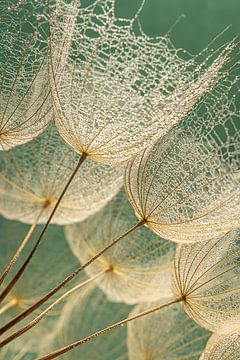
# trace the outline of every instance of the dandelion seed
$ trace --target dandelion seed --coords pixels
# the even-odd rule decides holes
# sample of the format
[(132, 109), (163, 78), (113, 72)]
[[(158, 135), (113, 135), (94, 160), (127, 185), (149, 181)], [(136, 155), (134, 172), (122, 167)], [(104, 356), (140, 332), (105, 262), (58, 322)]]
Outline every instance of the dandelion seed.
[[(45, 223), (49, 216), (59, 197), (62, 190), (62, 184), (66, 183), (77, 163), (79, 159), (78, 155), (67, 146), (58, 134), (54, 126), (52, 126), (39, 137), (33, 141), (6, 152), (0, 154), (1, 158), (0, 187), (0, 213), (10, 219), (14, 219), (29, 223), (33, 223), (40, 212), (43, 211), (38, 223)], [(107, 203), (119, 190), (122, 183), (123, 166), (117, 166), (112, 167), (95, 163), (88, 158), (82, 166), (81, 172), (78, 173), (66, 193), (54, 217), (53, 222), (59, 224), (71, 223), (82, 220), (97, 211)]]
[[(47, 289), (57, 283), (62, 276), (66, 276), (76, 265), (76, 261), (71, 253), (65, 240), (62, 229), (53, 226), (49, 229), (48, 240), (40, 249), (34, 263), (30, 265), (26, 272), (24, 277), (18, 282), (12, 292), (4, 301), (1, 305), (0, 310), (1, 314), (0, 319), (1, 326), (10, 321), (24, 310), (29, 308)], [(13, 359), (11, 354), (16, 353), (21, 360), (20, 354), (24, 360), (25, 353), (35, 353), (35, 358), (39, 355), (39, 351), (45, 349), (45, 335), (54, 329), (60, 309), (59, 306), (44, 323), (37, 328), (30, 334), (25, 335), (9, 346), (0, 350), (0, 357), (3, 359)], [(17, 241), (27, 230), (28, 226), (20, 223), (6, 220), (0, 217), (1, 234), (0, 238), (1, 256), (0, 273), (4, 270), (5, 265), (13, 255), (17, 247)], [(63, 258), (66, 263), (62, 266)], [(56, 239), (57, 241), (57, 253), (56, 250)], [(26, 248), (22, 255), (27, 252)], [(12, 332), (12, 330), (8, 334), (9, 336)], [(5, 308), (4, 312), (1, 311)], [(54, 268), (52, 265), (54, 262)], [(2, 288), (5, 284), (3, 283)]]
[[(235, 82), (224, 72), (226, 63), (230, 68), (229, 60), (235, 46), (232, 42), (211, 56), (206, 56), (204, 63), (197, 65), (194, 58), (184, 62), (167, 37), (150, 39), (140, 30), (137, 36), (133, 31), (134, 20), (121, 20), (114, 18), (114, 0), (106, 1), (100, 0), (89, 6), (78, 8), (78, 0), (67, 4), (57, 0), (54, 17), (51, 21), (51, 33), (49, 57), (50, 63), (49, 70), (57, 125), (63, 138), (76, 151), (83, 154), (58, 200), (46, 195), (40, 209), (46, 210), (52, 208), (46, 224), (33, 250), (37, 248), (46, 229), (67, 188), (86, 156), (100, 162), (112, 164), (128, 159), (162, 136), (174, 125), (184, 119), (178, 127), (151, 148), (150, 160), (155, 159), (149, 169), (145, 156), (150, 150), (133, 159), (128, 168), (126, 186), (129, 198), (140, 221), (109, 243), (79, 268), (40, 299), (40, 303), (34, 299), (29, 314), (51, 297), (85, 268), (93, 269), (98, 264), (93, 262), (111, 248), (111, 255), (115, 256), (112, 245), (119, 246), (119, 241), (145, 224), (159, 235), (177, 242), (192, 242), (208, 240), (213, 237), (217, 240), (226, 233), (239, 225), (239, 133), (238, 128), (239, 114), (236, 110), (237, 100), (228, 101), (227, 96)], [(192, 249), (194, 259), (189, 255), (175, 270), (175, 300), (109, 326), (63, 349), (40, 359), (50, 359), (128, 322), (181, 301), (189, 315), (197, 322), (209, 329), (220, 329), (224, 332), (238, 321), (239, 282), (232, 281), (238, 270), (237, 256), (229, 246), (229, 238), (225, 238), (212, 264), (206, 253), (204, 272), (200, 271), (202, 259), (193, 270), (192, 265), (201, 255), (197, 247)], [(16, 298), (12, 298), (0, 310), (4, 315), (18, 303)], [(45, 79), (40, 68), (36, 76), (39, 87), (46, 89), (44, 83)], [(161, 173), (156, 184), (153, 177), (160, 157)], [(115, 262), (110, 265), (108, 274), (116, 272)], [(31, 257), (32, 251), (18, 274), (20, 274)], [(118, 293), (112, 294), (114, 288), (106, 290), (117, 299)], [(178, 250), (176, 257), (181, 257), (185, 250)], [(2, 101), (6, 113), (11, 108)], [(5, 132), (0, 132), (6, 148)], [(41, 93), (33, 87), (28, 92)], [(201, 281), (206, 278), (212, 288)], [(67, 214), (62, 211), (62, 224)], [(45, 113), (44, 102), (40, 109)], [(205, 96), (205, 102), (198, 103)], [(129, 174), (135, 166), (135, 173)], [(64, 14), (66, 7), (70, 12)], [(43, 57), (43, 68), (46, 63)], [(200, 169), (199, 175), (195, 167)], [(183, 280), (179, 284), (178, 277)], [(13, 190), (15, 197), (16, 185)], [(16, 91), (13, 85), (11, 91)]]
[[(142, 228), (135, 236), (129, 235), (121, 245), (116, 245), (114, 250), (102, 257), (94, 264), (87, 269), (90, 279), (84, 283), (80, 283), (65, 293), (64, 297), (83, 286), (87, 285), (93, 279), (107, 295), (110, 300), (115, 301), (123, 301), (131, 304), (148, 299), (153, 300), (160, 298), (168, 297), (171, 292), (171, 271), (173, 252), (175, 247), (174, 244), (159, 238), (155, 235)], [(131, 222), (134, 218), (133, 211), (131, 217), (131, 208), (126, 199), (123, 190), (119, 195), (103, 210), (87, 221), (67, 227), (67, 238), (72, 249), (77, 258), (83, 263), (92, 258), (96, 251), (108, 243), (109, 236), (120, 234)], [(25, 332), (28, 331), (46, 316), (58, 302), (64, 300), (62, 295), (57, 300), (52, 303), (48, 308), (37, 317), (5, 340), (1, 345), (6, 344)], [(37, 302), (31, 306), (39, 307)], [(6, 328), (0, 331), (5, 332)]]
[(140, 28), (139, 34), (134, 33), (133, 26), (136, 19), (116, 19), (114, 12), (115, 0), (106, 1), (95, 1), (92, 5), (79, 8), (76, 1), (64, 6), (64, 2), (58, 0), (59, 12), (53, 17), (52, 26), (50, 76), (57, 127), (64, 140), (77, 152), (88, 154), (93, 160), (109, 163), (119, 162), (128, 159), (165, 134), (173, 125), (186, 116), (188, 112), (204, 94), (208, 93), (221, 78), (220, 70), (229, 60), (229, 56), (234, 45), (229, 45), (218, 55), (206, 56), (206, 61), (199, 65), (192, 59), (185, 61), (181, 59), (181, 51), (174, 48), (169, 40), (168, 36), (152, 38), (144, 34)]
[[(111, 301), (122, 301), (131, 304), (137, 303), (143, 301), (151, 301), (161, 298), (168, 297), (171, 292), (171, 278), (172, 262), (175, 248), (174, 244), (158, 237), (142, 227), (135, 232), (129, 235), (102, 256), (95, 262), (86, 269), (87, 274), (91, 277), (103, 270), (108, 270), (100, 279), (96, 280), (97, 284)], [(72, 225), (66, 226), (66, 237), (71, 249), (82, 264), (86, 263), (91, 258), (108, 244), (110, 239), (120, 235), (134, 223), (135, 216), (122, 190), (105, 208), (93, 216), (82, 222)]]
[(211, 331), (226, 333), (230, 326), (236, 326), (240, 320), (240, 279), (239, 274), (240, 270), (239, 255), (239, 231), (234, 231), (229, 234), (203, 243), (183, 245), (178, 245), (176, 252), (174, 266), (174, 292), (176, 297), (183, 297), (183, 306), (190, 317), (200, 325)]
[[(1, 163), (0, 168), (0, 213), (10, 219), (14, 219), (33, 224), (24, 238), (16, 253), (0, 278), (0, 284), (9, 272), (24, 247), (29, 240), (38, 223), (44, 223), (48, 220), (52, 213), (62, 192), (62, 183), (66, 183), (79, 160), (78, 155), (67, 146), (58, 134), (54, 126), (51, 126), (47, 131), (38, 138), (29, 143), (0, 154)], [(120, 166), (110, 166), (102, 164), (97, 164), (88, 158), (82, 166), (82, 172), (77, 174), (60, 205), (53, 221), (54, 223), (61, 224), (82, 220), (98, 210), (117, 192), (122, 184), (122, 176), (123, 168)], [(9, 292), (14, 283), (13, 280), (2, 296)]]
[[(174, 241), (189, 242), (201, 241), (224, 234), (239, 225), (239, 188), (238, 184), (239, 170), (239, 136), (238, 125), (239, 115), (236, 108), (237, 97), (228, 98), (227, 93), (235, 91), (235, 85), (238, 80), (229, 73), (221, 85), (216, 87), (213, 92), (192, 111), (191, 115), (162, 139), (129, 162), (125, 176), (125, 186), (127, 194), (139, 220), (135, 225), (111, 241), (88, 261), (76, 270), (72, 275), (74, 277), (92, 264), (129, 234), (134, 232), (145, 224), (159, 235)], [(72, 279), (72, 277), (62, 281), (58, 288), (53, 289), (42, 298), (43, 302), (51, 296)], [(219, 126), (223, 132), (222, 136), (217, 130)], [(157, 222), (150, 218), (153, 214)]]
[(48, 78), (47, 51), (47, 20), (46, 16), (38, 17), (38, 13), (44, 10), (44, 5), (36, 4), (32, 4), (27, 7), (20, 3), (12, 6), (10, 10), (6, 8), (6, 2), (2, 2), (0, 6), (1, 34), (0, 47), (1, 45), (0, 72), (0, 150), (6, 150), (20, 144), (27, 142), (35, 137), (44, 130), (53, 117)]
[(177, 303), (182, 303), (184, 308), (189, 316), (198, 324), (208, 330), (213, 330), (227, 332), (231, 328), (237, 327), (239, 323), (239, 298), (240, 294), (239, 279), (239, 253), (236, 249), (239, 236), (238, 232), (233, 232), (227, 236), (222, 237), (216, 240), (194, 244), (183, 245), (178, 245), (176, 253), (174, 267), (173, 298), (166, 302), (128, 317), (110, 325), (75, 342), (62, 347), (46, 355), (39, 358), (38, 360), (48, 360), (53, 359), (104, 334), (133, 321), (153, 314)]
[(203, 101), (197, 107), (193, 109), (182, 123), (153, 145), (128, 162), (125, 178), (125, 186), (128, 197), (139, 219), (145, 219), (146, 225), (158, 235), (170, 240), (178, 242), (189, 242), (202, 241), (219, 236), (240, 225), (240, 188), (239, 184), (240, 176), (240, 149), (239, 112), (236, 98), (228, 96), (229, 92), (233, 93), (236, 79), (228, 79)]
[[(80, 289), (85, 287), (96, 280), (98, 278), (103, 276), (106, 271), (102, 271), (96, 275), (91, 278), (81, 282), (71, 288), (64, 293), (51, 304), (32, 320), (21, 328), (13, 333), (2, 341), (1, 343), (1, 347), (3, 347), (30, 330), (34, 327), (47, 316), (48, 316), (51, 311), (60, 303), (61, 303), (67, 299), (73, 293)], [(20, 314), (11, 321), (5, 325), (5, 327), (1, 329), (2, 333), (6, 331), (10, 328), (16, 324), (18, 319), (22, 320), (22, 314)], [(53, 335), (51, 332), (51, 336)]]

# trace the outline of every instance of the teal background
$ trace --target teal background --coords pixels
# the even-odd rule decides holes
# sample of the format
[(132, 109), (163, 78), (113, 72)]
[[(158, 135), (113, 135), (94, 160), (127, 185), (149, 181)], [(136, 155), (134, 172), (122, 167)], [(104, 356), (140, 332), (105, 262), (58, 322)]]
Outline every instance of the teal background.
[[(224, 30), (228, 25), (232, 25), (230, 29), (222, 36), (222, 41), (228, 41), (234, 36), (240, 33), (240, 0), (145, 0), (145, 4), (140, 17), (141, 24), (145, 32), (150, 35), (164, 35), (173, 25), (180, 15), (184, 14), (185, 18), (181, 19), (172, 32), (171, 38), (174, 45), (183, 48), (192, 53), (196, 53), (205, 48), (212, 38)], [(134, 14), (142, 2), (142, 0), (116, 0), (116, 7), (117, 15), (129, 17)]]

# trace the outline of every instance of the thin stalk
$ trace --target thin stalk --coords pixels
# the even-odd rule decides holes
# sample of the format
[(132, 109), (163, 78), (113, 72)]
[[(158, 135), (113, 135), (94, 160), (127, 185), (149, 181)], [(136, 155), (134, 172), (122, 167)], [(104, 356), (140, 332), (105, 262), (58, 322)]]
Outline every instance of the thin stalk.
[(42, 214), (45, 209), (45, 207), (43, 207), (33, 223), (30, 228), (23, 240), (16, 252), (15, 254), (10, 261), (7, 267), (0, 278), (0, 287), (3, 282), (5, 278), (17, 260), (22, 251), (30, 238), (35, 229)]
[(13, 326), (25, 318), (40, 306), (43, 304), (63, 287), (79, 274), (82, 271), (96, 260), (103, 254), (121, 240), (129, 234), (136, 230), (140, 227), (145, 223), (145, 220), (141, 220), (131, 228), (121, 235), (112, 241), (112, 242), (99, 252), (87, 262), (83, 265), (81, 266), (77, 269), (54, 288), (51, 290), (42, 298), (30, 307), (6, 324), (0, 329), (0, 335), (1, 335), (11, 328)]
[(133, 316), (120, 321), (109, 326), (84, 338), (80, 340), (61, 348), (50, 353), (44, 356), (37, 359), (38, 360), (48, 360), (53, 359), (79, 346), (97, 337), (109, 332), (110, 331), (127, 323), (137, 319), (155, 312), (179, 302), (180, 302), (184, 299), (180, 298), (179, 298), (171, 301), (148, 310), (144, 311)]
[[(67, 297), (71, 295), (71, 294), (79, 289), (95, 280), (107, 272), (111, 270), (109, 269), (105, 269), (97, 274), (91, 278), (86, 280), (87, 281), (82, 282), (66, 292), (55, 301), (34, 319), (25, 326), (14, 333), (10, 336), (5, 339), (1, 342), (0, 343), (0, 348), (4, 347), (6, 345), (23, 334), (28, 331), (40, 322), (54, 307)], [(0, 312), (1, 314), (1, 310), (0, 308)]]
[(80, 158), (78, 163), (75, 169), (71, 175), (61, 194), (54, 207), (48, 219), (35, 244), (27, 258), (19, 270), (8, 285), (7, 286), (0, 295), (0, 303), (1, 303), (11, 290), (19, 279), (33, 256), (41, 242), (42, 239), (52, 219), (62, 199), (70, 185), (72, 181), (79, 169), (81, 165), (84, 161), (85, 160), (87, 155), (83, 153)]
[(0, 309), (0, 315), (2, 314), (9, 309), (13, 307), (17, 304), (17, 300), (15, 299), (13, 299), (10, 301), (2, 307)]

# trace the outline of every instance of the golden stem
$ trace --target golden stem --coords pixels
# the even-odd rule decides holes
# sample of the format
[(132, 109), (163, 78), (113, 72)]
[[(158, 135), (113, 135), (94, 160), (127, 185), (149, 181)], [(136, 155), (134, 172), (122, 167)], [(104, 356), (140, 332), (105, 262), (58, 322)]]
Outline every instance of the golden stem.
[(16, 252), (12, 259), (10, 261), (7, 267), (3, 273), (0, 279), (0, 285), (1, 285), (7, 275), (17, 260), (23, 249), (27, 243), (35, 229), (42, 214), (45, 209), (45, 207), (43, 207), (28, 231), (22, 242)]
[(139, 222), (118, 237), (113, 240), (112, 242), (99, 252), (87, 262), (83, 265), (81, 266), (77, 269), (54, 288), (51, 290), (44, 296), (34, 304), (24, 311), (18, 315), (16, 317), (6, 324), (1, 328), (0, 329), (0, 336), (16, 324), (25, 318), (43, 304), (63, 287), (68, 283), (87, 267), (91, 264), (103, 254), (117, 243), (128, 235), (136, 230), (140, 227), (145, 223), (145, 220), (140, 220)]
[(133, 316), (125, 319), (109, 326), (84, 338), (84, 339), (77, 341), (71, 344), (57, 350), (37, 359), (38, 360), (48, 360), (53, 359), (79, 346), (89, 341), (110, 331), (127, 323), (160, 310), (161, 309), (182, 301), (182, 298), (178, 298), (171, 301), (148, 310), (144, 311)]
[(47, 221), (36, 242), (30, 253), (21, 267), (11, 281), (3, 291), (0, 295), (0, 303), (1, 303), (11, 290), (20, 278), (31, 259), (38, 248), (45, 233), (57, 209), (62, 199), (70, 185), (72, 181), (79, 169), (81, 165), (84, 161), (86, 159), (87, 155), (83, 153), (80, 158), (78, 163), (75, 169), (71, 175), (61, 194), (54, 207)]
[(105, 269), (97, 274), (91, 278), (75, 286), (71, 289), (66, 292), (62, 295), (34, 319), (25, 326), (17, 331), (7, 338), (0, 342), (0, 348), (4, 347), (6, 345), (23, 334), (28, 331), (40, 322), (54, 307), (67, 297), (71, 295), (72, 293), (95, 280), (107, 272), (111, 270)]

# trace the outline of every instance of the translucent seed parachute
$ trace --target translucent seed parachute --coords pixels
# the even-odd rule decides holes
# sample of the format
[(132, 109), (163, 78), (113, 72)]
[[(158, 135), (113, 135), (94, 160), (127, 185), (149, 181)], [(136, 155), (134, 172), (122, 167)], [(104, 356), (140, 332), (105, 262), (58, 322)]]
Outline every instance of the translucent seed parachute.
[[(31, 264), (22, 278), (0, 306), (0, 325), (1, 327), (10, 320), (32, 305), (43, 294), (51, 287), (55, 285), (62, 277), (67, 275), (76, 266), (77, 262), (71, 252), (64, 238), (63, 229), (52, 225), (49, 230), (46, 243), (43, 244), (38, 253), (33, 264)], [(32, 333), (28, 333), (5, 348), (0, 350), (0, 359), (14, 359), (11, 354), (15, 352), (19, 357), (22, 352), (24, 360), (25, 351), (33, 354), (34, 351), (36, 357), (39, 351), (45, 349), (45, 335), (52, 331), (56, 325), (61, 307), (58, 307), (44, 322), (37, 327), (33, 329)], [(0, 273), (4, 270), (6, 264), (15, 252), (18, 245), (19, 239), (27, 230), (29, 226), (18, 222), (10, 221), (0, 217), (1, 234), (0, 239), (1, 256)], [(27, 246), (19, 259), (20, 263), (28, 251)], [(16, 331), (16, 327), (8, 333), (9, 336), (13, 331)], [(5, 286), (4, 282), (1, 289)]]
[[(222, 34), (215, 37), (205, 50), (195, 56), (175, 47), (170, 40), (170, 31), (164, 36), (147, 36), (141, 26), (142, 10), (146, 0), (140, 0), (139, 8), (131, 19), (117, 17), (118, 1), (112, 0), (0, 0), (0, 214), (11, 220), (0, 219), (0, 358), (4, 360), (22, 360), (63, 358), (73, 360), (199, 360), (239, 360), (240, 288), (239, 272), (240, 268), (240, 179), (239, 42), (236, 38), (228, 43), (222, 44)], [(125, 168), (125, 192), (121, 189)], [(50, 224), (52, 220), (58, 225), (66, 225), (65, 229)], [(32, 226), (22, 224), (12, 220), (19, 220)], [(209, 330), (215, 332), (209, 340)]]
[[(199, 325), (208, 330), (226, 332), (239, 326), (239, 297), (240, 293), (239, 280), (239, 254), (238, 245), (239, 233), (234, 232), (218, 239), (206, 242), (201, 242), (196, 244), (178, 245), (176, 253), (174, 266), (173, 297), (169, 300), (140, 312), (135, 313), (126, 318), (111, 324), (95, 332), (73, 342), (39, 358), (42, 360), (53, 359), (107, 333), (135, 320), (144, 319), (145, 316), (156, 316), (157, 312), (181, 302), (188, 315)], [(185, 337), (183, 341), (189, 341)], [(175, 351), (173, 345), (173, 356)], [(189, 321), (187, 317), (185, 321)], [(171, 341), (169, 345), (171, 348)]]
[(146, 149), (129, 161), (125, 175), (125, 186), (128, 198), (134, 209), (138, 218), (146, 220), (146, 224), (149, 228), (160, 236), (176, 242), (193, 242), (202, 241), (219, 236), (240, 225), (240, 133), (240, 123), (238, 103), (238, 97), (233, 97), (237, 90), (235, 86), (236, 79), (229, 76), (210, 94), (188, 113), (184, 121), (150, 147)]
[(0, 41), (1, 52), (0, 61), (0, 150), (6, 150), (20, 144), (27, 142), (35, 137), (44, 130), (51, 120), (53, 116), (48, 75), (47, 53), (48, 43), (48, 21), (46, 11), (46, 2), (30, 2), (27, 7), (25, 3), (9, 1), (3, 1), (0, 5), (1, 38)]
[(240, 252), (239, 241), (239, 231), (234, 231), (222, 237), (204, 242), (186, 245), (182, 244), (177, 246), (174, 264), (174, 276), (173, 289), (175, 296), (183, 298), (183, 305), (188, 315), (200, 325), (211, 331), (226, 333), (231, 328), (236, 327), (240, 320), (240, 269), (239, 256)]
[[(40, 136), (29, 143), (0, 154), (1, 161), (0, 170), (0, 213), (10, 219), (16, 219), (28, 223), (33, 223), (41, 210), (43, 210), (39, 222), (44, 223), (52, 210), (62, 190), (63, 184), (65, 184), (77, 163), (79, 157), (62, 139), (53, 125)], [(110, 166), (103, 164), (97, 164), (88, 158), (82, 166), (64, 197), (57, 212), (52, 222), (59, 224), (71, 223), (82, 220), (102, 207), (117, 192), (122, 184), (123, 166)]]
[(195, 59), (183, 60), (182, 51), (174, 48), (168, 36), (152, 38), (143, 33), (141, 29), (134, 31), (135, 18), (131, 19), (117, 19), (114, 12), (115, 1), (96, 1), (88, 6), (79, 6), (75, 0), (69, 4), (59, 0), (56, 7), (51, 26), (50, 55), (50, 79), (53, 96), (57, 127), (64, 140), (80, 153), (87, 153), (93, 160), (109, 163), (120, 162), (130, 158), (157, 139), (164, 135), (173, 125), (186, 116), (188, 112), (203, 95), (209, 92), (221, 78), (220, 70), (229, 61), (229, 57), (235, 45), (230, 44), (216, 54), (207, 56), (200, 64)]
[[(132, 304), (144, 301), (152, 301), (160, 298), (169, 297), (171, 293), (171, 274), (175, 245), (172, 243), (163, 239), (152, 233), (142, 226), (137, 231), (130, 234), (115, 245), (90, 266), (86, 268), (86, 272), (91, 277), (104, 269), (108, 270), (96, 283), (103, 291), (111, 301), (121, 301)], [(66, 226), (66, 238), (73, 252), (82, 264), (85, 263), (108, 244), (113, 238), (122, 234), (134, 224), (135, 220), (135, 216), (133, 211), (126, 198), (123, 189), (104, 209), (82, 222), (72, 225)]]

